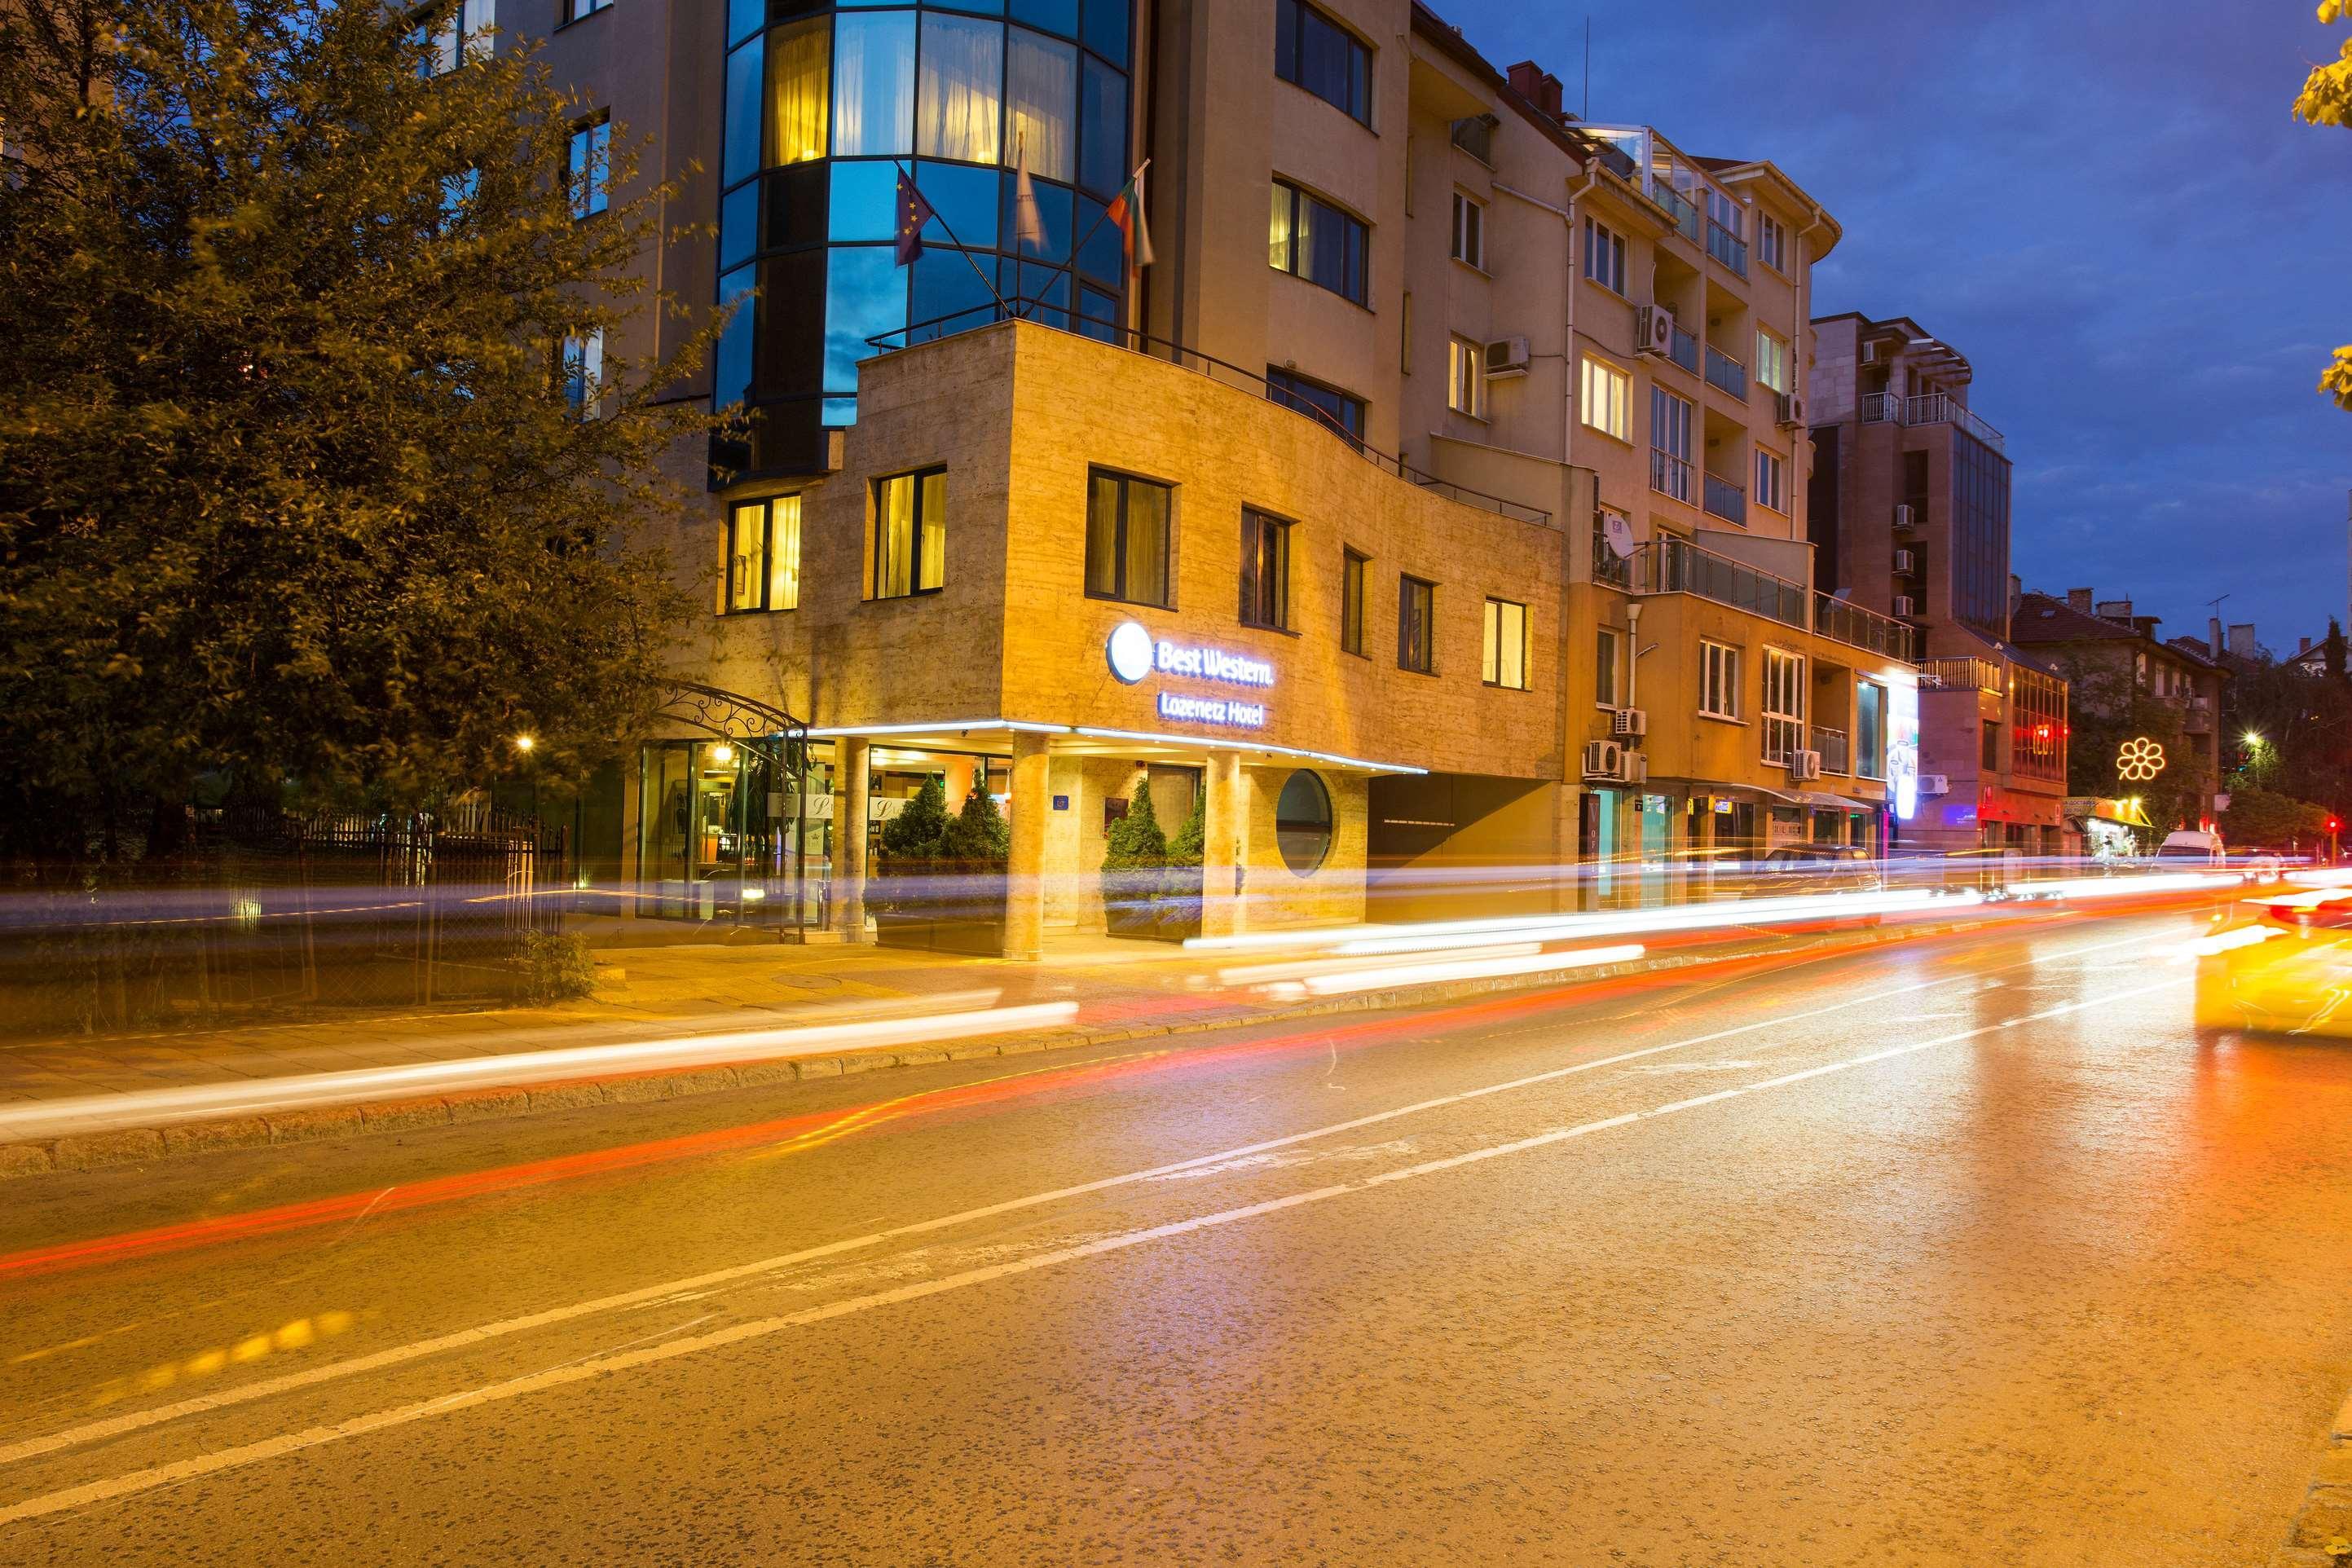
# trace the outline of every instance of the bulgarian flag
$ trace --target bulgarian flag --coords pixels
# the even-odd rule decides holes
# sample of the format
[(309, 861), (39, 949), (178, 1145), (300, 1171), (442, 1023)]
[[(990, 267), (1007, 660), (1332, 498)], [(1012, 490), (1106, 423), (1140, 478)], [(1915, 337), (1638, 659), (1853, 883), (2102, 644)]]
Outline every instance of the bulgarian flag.
[(1153, 258), (1144, 213), (1143, 179), (1150, 162), (1148, 158), (1108, 205), (1106, 215), (1122, 232), (1127, 260), (1130, 269), (1139, 269), (1152, 265)]

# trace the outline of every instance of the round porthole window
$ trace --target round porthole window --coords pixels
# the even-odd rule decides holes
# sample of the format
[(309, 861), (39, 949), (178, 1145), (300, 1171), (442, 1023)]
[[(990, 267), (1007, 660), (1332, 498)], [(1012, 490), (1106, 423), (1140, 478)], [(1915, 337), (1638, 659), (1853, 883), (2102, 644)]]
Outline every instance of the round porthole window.
[(1316, 773), (1301, 769), (1291, 773), (1280, 791), (1276, 806), (1276, 839), (1285, 866), (1302, 878), (1317, 871), (1328, 857), (1333, 837), (1332, 804), (1327, 788)]

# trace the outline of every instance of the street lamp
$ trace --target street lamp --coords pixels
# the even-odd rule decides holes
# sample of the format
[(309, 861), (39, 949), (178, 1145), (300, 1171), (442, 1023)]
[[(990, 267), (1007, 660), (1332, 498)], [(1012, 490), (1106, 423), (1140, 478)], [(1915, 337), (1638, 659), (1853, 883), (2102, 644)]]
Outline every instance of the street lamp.
[(513, 745), (518, 752), (528, 754), (534, 749), (536, 742), (534, 737), (528, 733), (520, 733), (513, 738)]

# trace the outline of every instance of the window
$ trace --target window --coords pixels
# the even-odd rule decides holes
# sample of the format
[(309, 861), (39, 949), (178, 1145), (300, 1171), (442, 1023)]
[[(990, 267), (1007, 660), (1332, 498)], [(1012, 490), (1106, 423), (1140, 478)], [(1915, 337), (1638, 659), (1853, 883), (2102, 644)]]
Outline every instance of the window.
[(1479, 203), (1457, 191), (1453, 197), (1452, 258), (1482, 270), (1486, 268), (1483, 239), (1483, 208)]
[(1491, 167), (1493, 163), (1492, 136), (1498, 121), (1484, 114), (1455, 120), (1450, 125), (1450, 139), (1454, 144)]
[(1077, 81), (1077, 52), (1073, 45), (1052, 41), (1018, 26), (1008, 31), (1005, 141), (1008, 160), (1024, 156), (1032, 176), (1066, 182), (1073, 178), (1076, 165)]
[(1270, 264), (1361, 304), (1367, 300), (1367, 227), (1361, 221), (1277, 178), (1273, 184), (1269, 247)]
[(1310, 875), (1320, 867), (1328, 853), (1333, 837), (1333, 816), (1328, 791), (1317, 774), (1301, 769), (1288, 775), (1276, 799), (1275, 820), (1277, 850), (1286, 867), (1300, 877)]
[(456, 0), (440, 16), (436, 23), (416, 28), (411, 38), (428, 51), (422, 71), (427, 77), (450, 71), (465, 61), (483, 58), (492, 47), (491, 30), (495, 26), (495, 0)]
[(611, 128), (608, 112), (601, 112), (591, 121), (573, 126), (570, 140), (570, 176), (572, 214), (576, 220), (606, 211), (609, 198)]
[(1089, 473), (1086, 553), (1086, 590), (1088, 595), (1169, 608), (1172, 491), (1170, 486), (1097, 469)]
[(1652, 489), (1687, 503), (1694, 499), (1691, 456), (1693, 449), (1693, 406), (1689, 401), (1654, 385), (1652, 418)]
[(1885, 777), (1886, 691), (1883, 686), (1867, 681), (1857, 683), (1854, 765), (1856, 775), (1870, 778)]
[(777, 167), (817, 160), (827, 156), (830, 86), (831, 17), (819, 15), (774, 30), (768, 37), (766, 95), (769, 100), (762, 167)]
[(1704, 639), (1700, 645), (1701, 658), (1699, 703), (1700, 714), (1736, 721), (1739, 716), (1740, 670), (1740, 649)]
[(926, 10), (921, 15), (917, 117), (917, 151), (924, 156), (992, 164), (1000, 163), (1000, 106), (1005, 28), (1002, 23), (942, 15)]
[(800, 553), (802, 498), (796, 494), (733, 505), (729, 510), (724, 544), (726, 557), (721, 614), (797, 609)]
[(945, 469), (934, 469), (880, 479), (875, 482), (874, 565), (870, 597), (877, 599), (901, 597), (940, 590), (944, 582)]
[(1785, 514), (1789, 510), (1789, 500), (1787, 492), (1786, 460), (1779, 455), (1759, 447), (1756, 451), (1755, 500), (1759, 505)]
[(565, 24), (579, 20), (587, 16), (609, 7), (614, 0), (562, 0), (561, 7), (562, 22)]
[(1240, 618), (1244, 624), (1281, 630), (1288, 629), (1288, 563), (1290, 522), (1254, 510), (1244, 509), (1243, 514), (1240, 591)]
[(1764, 657), (1762, 707), (1764, 761), (1785, 764), (1804, 743), (1805, 664), (1802, 657), (1776, 648), (1767, 648)]
[(1356, 37), (1303, 0), (1277, 0), (1276, 22), (1276, 70), (1279, 79), (1298, 86), (1369, 126), (1370, 52)]
[(1981, 774), (1997, 774), (2000, 768), (2000, 727), (1997, 722), (1987, 721), (1981, 724), (1979, 764)]
[(603, 331), (600, 327), (565, 336), (562, 352), (562, 371), (563, 392), (572, 417), (585, 420), (597, 415), (602, 384)]
[(1433, 584), (1410, 575), (1400, 574), (1398, 660), (1400, 668), (1424, 673), (1433, 673)]
[(1365, 405), (1360, 399), (1278, 367), (1269, 366), (1265, 374), (1270, 396), (1274, 401), (1295, 409), (1359, 443), (1363, 437)]
[(1622, 295), (1625, 292), (1625, 260), (1623, 237), (1590, 217), (1584, 219), (1584, 246), (1583, 276)]
[(1482, 677), (1486, 684), (1513, 689), (1528, 689), (1528, 614), (1526, 605), (1489, 597), (1485, 603)]
[(1754, 379), (1776, 392), (1786, 393), (1791, 389), (1789, 341), (1768, 329), (1759, 328), (1758, 331)]
[(1588, 356), (1582, 362), (1580, 416), (1583, 424), (1622, 441), (1630, 441), (1631, 376), (1613, 366)]
[(1785, 274), (1788, 270), (1786, 229), (1777, 219), (1759, 212), (1757, 216), (1756, 250), (1759, 258), (1775, 269)]
[(1342, 594), (1340, 626), (1340, 641), (1343, 651), (1360, 657), (1365, 656), (1365, 588), (1368, 557), (1349, 548), (1343, 552)]
[[(858, 15), (843, 12), (835, 16), (836, 43), (831, 136), (835, 156), (902, 155), (912, 152), (916, 85), (916, 13), (889, 12)], [(959, 233), (970, 239), (970, 231), (958, 223)], [(928, 194), (940, 197), (935, 185)]]
[(1450, 339), (1448, 405), (1454, 411), (1483, 418), (1485, 415), (1484, 349), (1480, 344), (1459, 337)]
[(1601, 626), (1596, 629), (1594, 671), (1596, 705), (1606, 708), (1622, 706), (1619, 700), (1620, 681), (1619, 676), (1621, 635), (1614, 627)]
[(1704, 192), (1706, 209), (1709, 218), (1723, 228), (1736, 240), (1743, 237), (1745, 212), (1740, 204), (1727, 195), (1710, 187)]

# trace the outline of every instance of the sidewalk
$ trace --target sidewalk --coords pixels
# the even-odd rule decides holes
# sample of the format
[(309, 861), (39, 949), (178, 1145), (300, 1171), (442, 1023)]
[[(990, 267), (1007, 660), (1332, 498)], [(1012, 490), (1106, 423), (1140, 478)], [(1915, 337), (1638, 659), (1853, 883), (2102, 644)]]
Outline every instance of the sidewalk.
[[(0, 1046), (0, 1178), (140, 1163), (170, 1154), (355, 1135), (615, 1101), (642, 1100), (921, 1063), (1093, 1044), (1624, 976), (1770, 953), (1782, 960), (1960, 930), (1951, 922), (1785, 935), (1740, 927), (1625, 962), (1303, 997), (1218, 983), (1218, 972), (1258, 958), (1069, 934), (1049, 938), (1045, 963), (1030, 963), (875, 947), (676, 945), (601, 952), (597, 994), (561, 1005), (476, 1012), (425, 1011)], [(925, 1018), (1044, 1004), (1058, 1007), (1051, 1022), (1023, 1019), (1013, 1032), (846, 1049), (818, 1029), (806, 1047), (790, 1032), (844, 1021), (899, 1020), (913, 1037)], [(689, 1066), (607, 1066), (523, 1071), (527, 1053), (622, 1054), (642, 1041), (692, 1043), (710, 1036), (710, 1048)], [(168, 1107), (198, 1097), (208, 1105), (242, 1099), (238, 1111)], [(368, 1087), (391, 1078), (426, 1079), (428, 1089)]]

